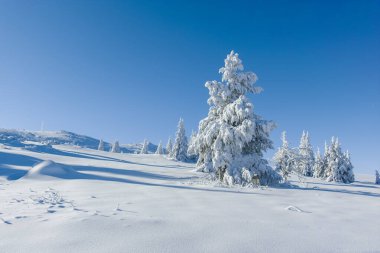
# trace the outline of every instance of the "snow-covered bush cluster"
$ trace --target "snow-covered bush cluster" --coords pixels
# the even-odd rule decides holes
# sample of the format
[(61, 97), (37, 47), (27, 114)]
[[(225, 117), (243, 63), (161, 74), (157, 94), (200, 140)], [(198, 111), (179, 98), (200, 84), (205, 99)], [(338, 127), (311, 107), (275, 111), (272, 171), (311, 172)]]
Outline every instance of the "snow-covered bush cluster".
[(205, 85), (209, 90), (210, 97), (207, 102), (210, 106), (209, 112), (207, 117), (200, 121), (198, 132), (191, 142), (189, 153), (194, 154), (199, 156), (197, 164), (198, 171), (207, 172), (228, 185), (237, 184), (250, 184), (253, 177), (258, 177), (261, 184), (271, 184), (276, 183), (280, 180), (280, 176), (269, 166), (267, 161), (263, 157), (263, 152), (272, 147), (272, 142), (269, 137), (269, 135), (275, 125), (272, 121), (268, 121), (255, 114), (253, 110), (253, 105), (246, 96), (247, 93), (259, 94), (263, 89), (255, 85), (258, 77), (252, 72), (244, 72), (242, 63), (237, 54), (232, 51), (225, 60), (225, 66), (218, 71), (222, 74), (222, 81), (208, 81)]
[(348, 151), (344, 153), (342, 151), (338, 139), (333, 137), (330, 146), (325, 145), (325, 152), (323, 158), (318, 150), (315, 156), (311, 145), (308, 132), (303, 132), (300, 144), (298, 148), (290, 148), (287, 141), (285, 132), (282, 133), (282, 145), (274, 155), (273, 160), (275, 163), (276, 169), (282, 176), (284, 181), (288, 179), (289, 174), (293, 172), (300, 176), (312, 176), (323, 179), (327, 181), (341, 182), (344, 183), (350, 183), (354, 181), (353, 166)]

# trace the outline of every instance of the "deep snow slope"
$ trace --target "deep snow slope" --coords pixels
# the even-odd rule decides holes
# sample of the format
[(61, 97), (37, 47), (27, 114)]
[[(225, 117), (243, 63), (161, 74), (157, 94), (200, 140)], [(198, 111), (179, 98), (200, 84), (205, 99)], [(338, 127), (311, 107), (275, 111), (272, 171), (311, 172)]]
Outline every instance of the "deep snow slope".
[(357, 174), (357, 182), (350, 185), (335, 184), (312, 179), (302, 185), (294, 181), (292, 187), (250, 189), (237, 187), (227, 188), (206, 181), (203, 174), (194, 172), (193, 164), (174, 162), (157, 155), (117, 154), (70, 146), (61, 145), (53, 147), (56, 152), (34, 152), (16, 147), (0, 148), (0, 252), (192, 252), (380, 252), (379, 240), (380, 228), (380, 186), (370, 182), (373, 178)]

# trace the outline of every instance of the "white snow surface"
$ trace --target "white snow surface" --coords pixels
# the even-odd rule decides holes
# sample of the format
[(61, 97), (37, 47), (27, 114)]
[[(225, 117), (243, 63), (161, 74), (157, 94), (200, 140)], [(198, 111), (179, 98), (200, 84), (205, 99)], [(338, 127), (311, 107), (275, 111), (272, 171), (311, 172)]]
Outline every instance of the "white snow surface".
[(379, 238), (380, 232), (380, 185), (375, 185), (373, 175), (356, 175), (356, 181), (349, 185), (323, 181), (309, 177), (305, 183), (297, 183), (295, 178), (290, 178), (291, 185), (274, 188), (259, 188), (225, 187), (208, 181), (203, 173), (195, 172), (194, 164), (171, 161), (160, 155), (120, 154), (63, 145), (57, 145), (54, 153), (39, 152), (4, 146), (0, 150), (0, 252), (156, 252), (380, 252)]

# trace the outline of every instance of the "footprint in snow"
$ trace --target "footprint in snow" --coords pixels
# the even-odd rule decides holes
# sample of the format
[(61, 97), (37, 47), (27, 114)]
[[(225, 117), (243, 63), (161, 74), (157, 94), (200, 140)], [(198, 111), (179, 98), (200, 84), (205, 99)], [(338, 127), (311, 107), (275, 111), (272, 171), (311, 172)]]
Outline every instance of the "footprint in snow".
[(310, 213), (312, 212), (305, 211), (295, 206), (289, 206), (285, 208), (286, 210), (298, 212), (305, 213)]

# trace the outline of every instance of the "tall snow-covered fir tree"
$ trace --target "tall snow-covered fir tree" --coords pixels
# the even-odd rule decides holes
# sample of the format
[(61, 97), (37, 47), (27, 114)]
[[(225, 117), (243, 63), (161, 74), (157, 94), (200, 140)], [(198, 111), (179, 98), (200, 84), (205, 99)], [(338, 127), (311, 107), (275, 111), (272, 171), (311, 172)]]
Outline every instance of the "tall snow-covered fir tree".
[(325, 166), (323, 157), (321, 156), (319, 148), (318, 149), (315, 158), (315, 160), (313, 168), (313, 177), (318, 178), (323, 178), (325, 173)]
[(294, 169), (295, 163), (294, 151), (290, 148), (288, 142), (286, 138), (286, 133), (284, 130), (282, 133), (282, 145), (275, 154), (273, 158), (273, 160), (275, 164), (275, 168), (277, 172), (279, 172), (285, 182), (287, 181), (287, 179), (291, 173)]
[(171, 156), (170, 157), (178, 161), (186, 161), (187, 157), (188, 143), (185, 131), (184, 122), (182, 118), (180, 118), (178, 125), (174, 144), (172, 150)]
[(380, 174), (378, 170), (375, 170), (375, 184), (380, 184)]
[(302, 175), (307, 176), (313, 176), (313, 169), (314, 163), (315, 157), (314, 159), (314, 154), (310, 141), (308, 132), (303, 131), (302, 136), (300, 141), (299, 150), (298, 168), (302, 174)]
[(118, 140), (117, 142), (116, 140), (112, 146), (111, 152), (114, 153), (120, 153), (120, 148)]
[(165, 150), (166, 148), (166, 152), (165, 152), (168, 156), (169, 157), (171, 156), (172, 150), (172, 140), (170, 136), (167, 143)]
[(353, 167), (348, 152), (344, 154), (342, 153), (340, 145), (338, 139), (333, 137), (331, 145), (329, 149), (326, 171), (326, 180), (329, 181), (339, 182), (346, 183), (353, 183), (354, 179)]
[(140, 153), (141, 154), (148, 154), (148, 141), (145, 139), (142, 146)]
[(253, 110), (253, 105), (246, 96), (247, 92), (257, 94), (261, 92), (262, 88), (255, 86), (257, 76), (252, 72), (244, 72), (242, 62), (239, 58), (237, 53), (231, 52), (225, 60), (225, 66), (218, 71), (222, 74), (222, 81), (208, 81), (205, 85), (209, 90), (209, 96), (208, 103), (210, 106), (209, 112), (207, 117), (200, 121), (198, 133), (195, 142), (195, 151), (199, 156), (197, 164), (198, 170), (209, 173), (227, 184), (248, 184), (255, 173), (258, 176), (261, 184), (264, 185), (275, 183), (280, 180), (280, 176), (269, 166), (267, 161), (263, 157), (263, 152), (272, 147), (272, 142), (269, 137), (270, 132), (274, 129), (275, 125), (272, 121), (268, 121), (255, 114)]
[(98, 147), (98, 150), (103, 151), (105, 150), (104, 143), (102, 139), (100, 139)]
[(159, 154), (159, 155), (163, 154), (162, 142), (160, 141), (157, 147), (155, 154)]

